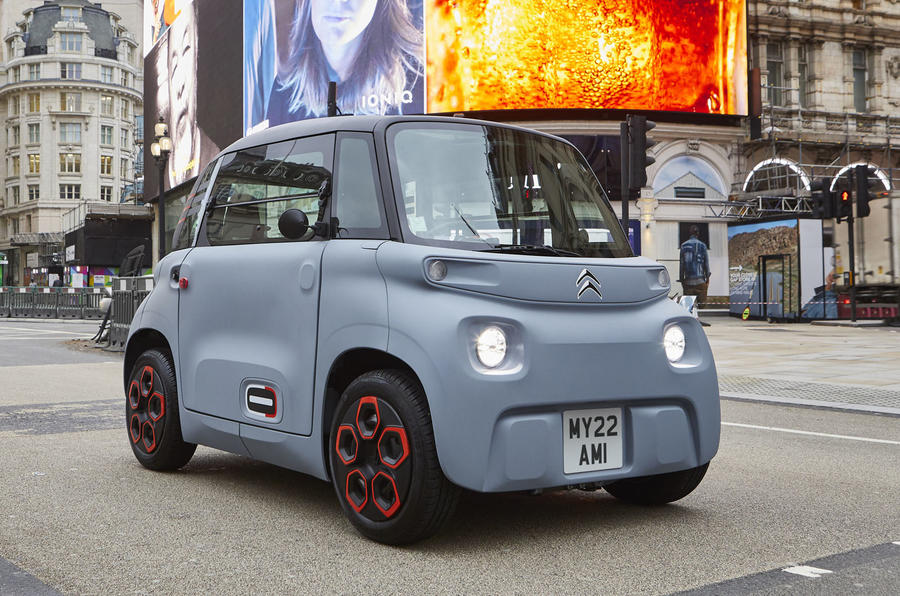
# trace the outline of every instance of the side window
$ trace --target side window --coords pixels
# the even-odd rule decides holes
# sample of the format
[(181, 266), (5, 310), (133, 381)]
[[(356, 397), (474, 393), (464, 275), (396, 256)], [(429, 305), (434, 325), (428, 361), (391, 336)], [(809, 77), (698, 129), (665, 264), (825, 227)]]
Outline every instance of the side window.
[(338, 139), (338, 156), (334, 195), (335, 207), (335, 214), (338, 220), (338, 238), (387, 238), (388, 234), (384, 222), (382, 203), (380, 199), (372, 135), (355, 133), (343, 133)]
[(199, 178), (191, 193), (186, 199), (184, 209), (175, 228), (172, 251), (190, 247), (192, 245), (199, 221), (200, 206), (210, 182), (216, 164), (213, 160), (207, 167)]
[(278, 219), (285, 210), (295, 208), (304, 211), (312, 224), (319, 218), (319, 188), (330, 178), (333, 159), (334, 135), (323, 135), (251, 148), (224, 155), (209, 199), (214, 202), (206, 221), (206, 237), (210, 245), (257, 243), (287, 241), (278, 230)]

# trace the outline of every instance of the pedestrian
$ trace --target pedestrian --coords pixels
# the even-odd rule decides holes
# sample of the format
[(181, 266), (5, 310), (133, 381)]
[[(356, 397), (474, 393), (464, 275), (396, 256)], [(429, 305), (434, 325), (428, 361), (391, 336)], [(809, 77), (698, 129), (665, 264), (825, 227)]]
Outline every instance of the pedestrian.
[(680, 273), (679, 280), (682, 284), (684, 295), (692, 295), (697, 297), (697, 308), (706, 303), (710, 276), (708, 249), (705, 243), (699, 239), (699, 227), (693, 223), (689, 228), (690, 238), (680, 245)]

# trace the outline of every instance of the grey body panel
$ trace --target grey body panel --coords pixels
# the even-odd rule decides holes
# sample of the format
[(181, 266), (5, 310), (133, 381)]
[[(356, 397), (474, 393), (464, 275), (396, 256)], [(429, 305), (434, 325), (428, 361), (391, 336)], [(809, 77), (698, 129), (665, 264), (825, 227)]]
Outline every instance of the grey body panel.
[[(712, 354), (699, 324), (682, 308), (657, 292), (657, 297), (630, 304), (560, 303), (564, 294), (575, 296), (575, 280), (580, 269), (588, 267), (607, 288), (633, 281), (638, 270), (648, 290), (634, 289), (638, 296), (652, 293), (647, 259), (590, 259), (492, 255), (501, 277), (511, 287), (530, 285), (540, 287), (559, 302), (514, 300), (430, 283), (423, 273), (423, 263), (430, 257), (448, 256), (448, 280), (452, 278), (453, 259), (482, 259), (482, 254), (388, 242), (378, 250), (378, 264), (388, 283), (388, 299), (391, 327), (388, 351), (410, 364), (422, 381), (430, 406), (440, 462), (447, 477), (465, 488), (484, 491), (516, 490), (599, 482), (689, 468), (709, 461), (718, 449), (720, 419), (718, 386)], [(563, 410), (623, 406), (626, 424), (625, 463), (622, 469), (569, 475), (562, 474)], [(497, 321), (517, 330), (525, 349), (522, 367), (506, 374), (478, 373), (468, 354), (473, 330)], [(675, 321), (684, 328), (689, 348), (680, 367), (669, 364), (662, 347), (663, 328)], [(539, 266), (521, 267), (527, 263), (552, 263), (571, 268), (570, 284), (554, 289), (537, 273)]]
[[(171, 347), (177, 370), (183, 438), (327, 479), (327, 435), (331, 420), (325, 420), (327, 378), (337, 360), (353, 349), (379, 350), (402, 360), (422, 382), (428, 400), (440, 463), (447, 477), (460, 486), (479, 491), (525, 490), (599, 482), (684, 469), (708, 462), (718, 449), (720, 421), (718, 386), (712, 354), (699, 323), (665, 295), (669, 289), (658, 284), (659, 265), (644, 258), (601, 259), (487, 253), (402, 243), (396, 240), (334, 240), (194, 248), (173, 253), (161, 261), (156, 287), (134, 317), (130, 337), (149, 328), (162, 334)], [(623, 408), (624, 456), (621, 469), (563, 474), (563, 411), (607, 407)], [(303, 136), (339, 131), (373, 132), (386, 210), (394, 209), (382, 133), (393, 121), (438, 120), (432, 117), (319, 119), (283, 125), (236, 142), (224, 152)], [(247, 381), (269, 381), (284, 397), (281, 416), (272, 423), (248, 418), (240, 406)], [(487, 324), (500, 325), (510, 336), (510, 364), (488, 371), (474, 357), (474, 335)], [(684, 358), (675, 366), (666, 359), (662, 343), (664, 329), (675, 322), (683, 327), (688, 345)], [(448, 277), (437, 283), (427, 280), (426, 264), (437, 257), (448, 264)], [(586, 268), (599, 280), (599, 293), (578, 294), (577, 279)], [(169, 274), (178, 265), (191, 285), (182, 291)]]

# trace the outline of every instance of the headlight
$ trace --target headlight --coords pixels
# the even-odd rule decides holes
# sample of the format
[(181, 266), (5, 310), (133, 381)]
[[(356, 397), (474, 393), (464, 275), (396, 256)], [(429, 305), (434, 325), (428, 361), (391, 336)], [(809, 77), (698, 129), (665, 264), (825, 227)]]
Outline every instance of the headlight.
[(488, 368), (496, 368), (504, 361), (507, 351), (507, 340), (506, 335), (502, 329), (496, 326), (489, 326), (482, 331), (476, 338), (476, 354), (481, 364)]
[(679, 325), (672, 325), (666, 329), (664, 334), (663, 343), (666, 355), (669, 361), (673, 363), (678, 362), (684, 354), (685, 350), (685, 336), (683, 331)]
[(658, 281), (659, 285), (665, 288), (670, 288), (670, 277), (666, 268), (659, 270)]

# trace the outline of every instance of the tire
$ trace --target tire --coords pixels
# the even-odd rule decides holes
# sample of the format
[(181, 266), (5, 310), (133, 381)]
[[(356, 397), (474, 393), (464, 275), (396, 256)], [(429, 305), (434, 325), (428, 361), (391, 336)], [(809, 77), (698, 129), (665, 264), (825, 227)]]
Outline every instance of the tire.
[(661, 505), (679, 500), (691, 493), (701, 482), (709, 466), (709, 462), (698, 467), (680, 471), (656, 475), (620, 480), (604, 487), (604, 489), (618, 499), (631, 503), (642, 505)]
[(328, 444), (333, 486), (346, 516), (361, 534), (378, 542), (395, 545), (412, 543), (433, 535), (451, 518), (460, 494), (460, 489), (447, 480), (440, 467), (435, 446), (430, 414), (424, 392), (419, 383), (408, 374), (397, 370), (376, 370), (360, 376), (347, 387), (339, 401), (332, 421)]
[(169, 353), (154, 349), (143, 353), (137, 358), (130, 374), (126, 398), (126, 428), (130, 444), (137, 460), (146, 468), (159, 471), (175, 470), (188, 463), (197, 446), (183, 441), (180, 424), (177, 389), (174, 369)]

